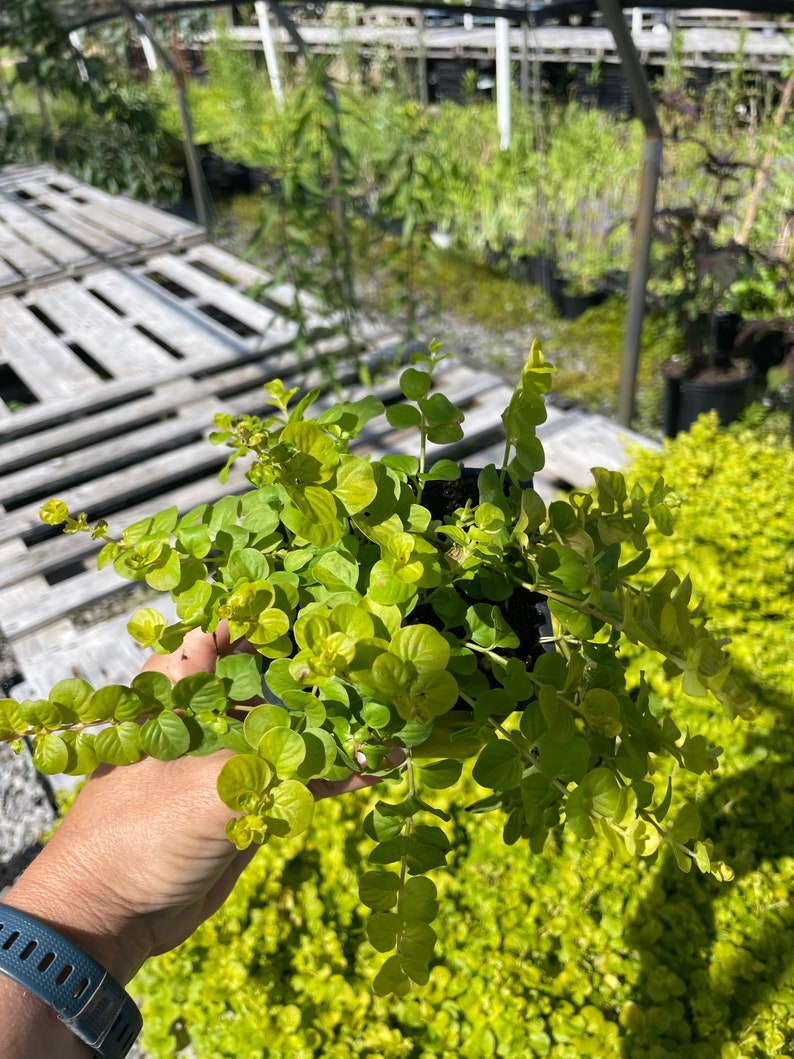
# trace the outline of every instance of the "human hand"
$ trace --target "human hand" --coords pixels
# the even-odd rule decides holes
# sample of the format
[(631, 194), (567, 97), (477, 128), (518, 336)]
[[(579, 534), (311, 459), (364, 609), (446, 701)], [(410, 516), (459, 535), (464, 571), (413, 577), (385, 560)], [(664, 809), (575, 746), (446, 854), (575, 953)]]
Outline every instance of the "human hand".
[[(8, 903), (43, 920), (66, 935), (97, 959), (119, 982), (126, 983), (149, 956), (160, 954), (178, 945), (224, 902), (257, 847), (239, 853), (226, 837), (225, 828), (231, 813), (217, 795), (216, 780), (229, 752), (222, 751), (203, 757), (186, 757), (166, 762), (148, 758), (128, 767), (101, 766), (86, 783), (58, 829), (34, 863), (6, 896)], [(195, 630), (174, 654), (151, 657), (142, 668), (163, 672), (173, 682), (193, 672), (214, 669), (217, 657), (246, 648), (245, 644), (230, 644), (226, 627), (222, 625), (214, 637)], [(355, 776), (341, 783), (314, 782), (310, 785), (317, 798), (376, 783), (373, 777)]]

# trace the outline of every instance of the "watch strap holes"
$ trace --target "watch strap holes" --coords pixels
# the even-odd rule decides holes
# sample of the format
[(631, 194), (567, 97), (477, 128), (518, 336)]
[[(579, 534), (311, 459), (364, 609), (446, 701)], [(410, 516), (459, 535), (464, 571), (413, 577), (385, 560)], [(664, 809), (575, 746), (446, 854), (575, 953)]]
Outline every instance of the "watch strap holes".
[(51, 964), (55, 958), (55, 954), (52, 952), (47, 952), (42, 959), (38, 965), (37, 970), (40, 972), (44, 972)]
[(89, 983), (88, 978), (82, 978), (77, 984), (74, 989), (73, 994), (74, 999), (78, 999), (83, 993), (87, 987)]
[(73, 970), (72, 965), (66, 964), (60, 971), (55, 979), (56, 985), (63, 985), (67, 981)]
[(19, 931), (12, 931), (3, 943), (1, 947), (5, 950), (9, 950), (14, 944), (20, 936)]
[(37, 947), (36, 941), (30, 940), (23, 950), (19, 955), (19, 959), (23, 961), (27, 960)]

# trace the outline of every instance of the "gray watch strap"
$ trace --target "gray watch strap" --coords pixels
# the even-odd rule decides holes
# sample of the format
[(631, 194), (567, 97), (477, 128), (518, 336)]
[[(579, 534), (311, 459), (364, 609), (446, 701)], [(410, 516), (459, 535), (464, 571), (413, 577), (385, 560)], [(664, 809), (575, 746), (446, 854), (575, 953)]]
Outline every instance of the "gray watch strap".
[(93, 1049), (97, 1059), (123, 1059), (143, 1026), (141, 1016), (133, 1000), (102, 966), (67, 939), (31, 916), (0, 902), (0, 972), (11, 978), (50, 1006), (69, 1029)]

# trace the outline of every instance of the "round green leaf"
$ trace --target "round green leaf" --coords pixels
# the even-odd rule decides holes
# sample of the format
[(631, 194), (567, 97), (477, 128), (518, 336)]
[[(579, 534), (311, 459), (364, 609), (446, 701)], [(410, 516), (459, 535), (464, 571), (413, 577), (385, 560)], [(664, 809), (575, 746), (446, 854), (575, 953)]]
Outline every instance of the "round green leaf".
[(362, 711), (362, 718), (367, 725), (374, 729), (380, 729), (385, 727), (391, 722), (391, 712), (388, 706), (375, 702), (371, 702), (366, 704)]
[(48, 734), (35, 738), (32, 759), (35, 767), (38, 771), (46, 775), (55, 775), (66, 770), (69, 758), (69, 750), (63, 739), (55, 734)]
[(127, 623), (127, 630), (132, 638), (145, 647), (150, 647), (157, 643), (160, 637), (167, 627), (167, 622), (164, 616), (155, 608), (139, 608)]
[(159, 558), (156, 565), (147, 570), (145, 577), (147, 584), (158, 591), (170, 591), (177, 587), (181, 579), (181, 565), (179, 555), (175, 550), (165, 548)]
[(141, 759), (142, 755), (140, 744), (140, 738), (141, 728), (132, 721), (125, 721), (119, 724), (111, 726), (97, 733), (94, 742), (94, 749), (99, 760), (112, 765), (125, 765), (134, 763)]
[(459, 479), (461, 475), (460, 465), (451, 460), (443, 459), (433, 464), (423, 477), (424, 481), (455, 481)]
[(622, 730), (620, 702), (615, 694), (607, 689), (601, 688), (591, 688), (584, 696), (580, 705), (580, 710), (590, 726), (596, 731), (610, 738), (617, 736)]
[(432, 957), (436, 940), (435, 931), (426, 922), (415, 921), (407, 923), (400, 935), (400, 947), (399, 958), (402, 969), (416, 984), (425, 984), (429, 976), (429, 963)]
[(265, 760), (253, 754), (238, 754), (227, 761), (222, 768), (217, 781), (217, 790), (222, 801), (233, 810), (251, 813), (259, 806), (273, 778), (273, 771)]
[(400, 888), (400, 876), (394, 872), (388, 871), (368, 871), (361, 878), (359, 884), (359, 895), (363, 904), (374, 911), (388, 911), (396, 905)]
[(422, 673), (445, 669), (450, 657), (450, 648), (448, 643), (440, 633), (429, 625), (418, 624), (401, 628), (392, 639), (389, 650), (400, 659), (411, 662), (418, 673)]
[(181, 679), (173, 686), (173, 699), (176, 705), (184, 709), (189, 709), (196, 713), (217, 712), (224, 712), (228, 705), (228, 700), (224, 684), (213, 674), (202, 672), (197, 672)]
[(415, 876), (407, 880), (398, 900), (398, 910), (405, 920), (414, 921), (430, 922), (437, 917), (439, 908), (437, 898), (437, 890), (435, 884), (429, 879), (423, 876)]
[(270, 567), (267, 559), (261, 552), (254, 548), (242, 548), (233, 552), (229, 558), (226, 570), (226, 584), (235, 583), (241, 580), (248, 582), (266, 581), (270, 573)]
[(402, 968), (399, 956), (393, 955), (386, 960), (378, 972), (373, 982), (373, 989), (377, 995), (386, 996), (392, 994), (403, 997), (410, 989), (410, 979)]
[(305, 755), (296, 773), (299, 778), (305, 781), (314, 778), (321, 778), (326, 776), (334, 765), (337, 757), (337, 746), (331, 734), (320, 728), (309, 728), (301, 733), (305, 748)]
[(69, 771), (74, 775), (90, 775), (100, 763), (94, 747), (95, 739), (95, 733), (87, 732), (80, 732), (76, 734), (72, 748), (74, 756), (74, 761), (70, 760), (69, 765)]
[(380, 952), (387, 952), (395, 948), (397, 941), (397, 936), (403, 924), (403, 919), (401, 915), (391, 912), (377, 912), (370, 917), (367, 923), (367, 937), (375, 949)]
[(389, 424), (396, 429), (407, 429), (420, 426), (422, 420), (422, 416), (418, 409), (411, 405), (403, 404), (395, 404), (386, 408), (386, 418)]
[(19, 706), (19, 713), (26, 724), (36, 728), (44, 728), (53, 729), (61, 727), (69, 718), (69, 711), (45, 699), (25, 700)]
[(132, 689), (119, 685), (108, 685), (96, 690), (92, 698), (91, 707), (98, 718), (112, 718), (118, 721), (131, 721), (137, 718), (146, 708), (146, 704)]
[(40, 520), (46, 524), (55, 526), (65, 522), (68, 516), (68, 507), (62, 500), (54, 498), (44, 503), (41, 507), (39, 513)]
[(410, 367), (401, 372), (399, 381), (399, 385), (402, 392), (408, 400), (417, 400), (425, 396), (428, 392), (430, 388), (432, 380), (429, 372)]
[(303, 739), (298, 733), (294, 732), (288, 727), (273, 727), (264, 733), (258, 745), (258, 751), (273, 767), (280, 777), (286, 777), (293, 776), (302, 762), (306, 751)]
[(507, 740), (501, 739), (484, 746), (473, 768), (472, 776), (479, 785), (490, 789), (502, 791), (509, 790), (517, 786), (521, 779), (523, 768), (517, 749)]
[(366, 509), (378, 493), (371, 464), (366, 460), (359, 457), (348, 457), (340, 465), (337, 471), (334, 493), (349, 515), (355, 514)]
[(276, 705), (267, 703), (256, 707), (246, 715), (243, 727), (245, 737), (247, 741), (254, 749), (258, 749), (260, 742), (267, 732), (276, 727), (289, 727), (290, 721), (288, 712), (283, 708)]
[(235, 818), (229, 821), (226, 826), (226, 835), (230, 842), (239, 850), (247, 849), (252, 843), (263, 843), (268, 836), (265, 825), (257, 816), (248, 815), (241, 818)]
[(28, 726), (20, 710), (20, 704), (14, 700), (2, 699), (0, 703), (0, 739), (7, 740), (25, 732)]
[(392, 454), (386, 454), (380, 461), (381, 465), (392, 469), (402, 474), (409, 476), (413, 476), (417, 474), (419, 469), (419, 462), (417, 457)]
[(462, 770), (462, 762), (454, 759), (446, 759), (433, 762), (420, 768), (420, 777), (425, 786), (434, 789), (445, 789), (455, 784), (459, 778)]
[(86, 681), (78, 678), (67, 678), (56, 683), (50, 690), (48, 697), (50, 702), (56, 705), (74, 713), (80, 720), (85, 721), (104, 719), (102, 715), (97, 713), (92, 709), (93, 689)]
[(149, 719), (142, 727), (140, 735), (140, 744), (143, 751), (149, 756), (163, 761), (175, 759), (187, 753), (191, 742), (189, 730), (183, 719), (172, 711), (164, 711)]
[[(315, 803), (313, 796), (306, 786), (296, 780), (287, 779), (277, 785), (272, 791), (272, 802), (267, 811), (268, 816), (285, 822), (288, 826), (288, 835), (292, 836), (302, 833), (311, 825)], [(274, 730), (273, 734), (280, 730)], [(301, 740), (301, 750), (303, 745)]]
[(229, 693), (229, 698), (237, 702), (245, 702), (250, 699), (261, 697), (262, 689), (262, 680), (257, 657), (245, 653), (231, 654), (217, 660), (215, 671), (219, 678), (232, 681)]

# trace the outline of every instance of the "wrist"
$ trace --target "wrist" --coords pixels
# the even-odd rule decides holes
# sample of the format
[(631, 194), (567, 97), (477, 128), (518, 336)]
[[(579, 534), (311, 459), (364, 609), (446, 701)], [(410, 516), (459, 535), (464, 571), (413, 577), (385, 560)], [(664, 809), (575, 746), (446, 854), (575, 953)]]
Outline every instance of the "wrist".
[(106, 882), (70, 858), (61, 858), (56, 848), (49, 844), (3, 897), (2, 902), (37, 919), (62, 935), (103, 966), (112, 977), (124, 987), (150, 955), (151, 948), (147, 932), (123, 905)]
[[(60, 1055), (66, 1047), (68, 1056), (85, 1054), (85, 1049), (75, 1047), (62, 1032), (63, 1028), (86, 1045), (95, 1059), (124, 1059), (141, 1027), (141, 1018), (135, 1004), (120, 984), (108, 974), (107, 969), (59, 931), (54, 930), (39, 919), (4, 902), (0, 906), (0, 971), (4, 977), (22, 986), (23, 1011), (16, 1027), (23, 1030), (22, 1039), (28, 1043), (25, 1031), (37, 1014), (42, 1023), (34, 1034), (39, 1044), (49, 1043), (46, 1054), (50, 1054), (57, 1038)], [(28, 999), (30, 994), (45, 1005), (45, 1012), (37, 1012)], [(61, 1024), (59, 1028), (53, 1021), (53, 1014)]]

